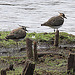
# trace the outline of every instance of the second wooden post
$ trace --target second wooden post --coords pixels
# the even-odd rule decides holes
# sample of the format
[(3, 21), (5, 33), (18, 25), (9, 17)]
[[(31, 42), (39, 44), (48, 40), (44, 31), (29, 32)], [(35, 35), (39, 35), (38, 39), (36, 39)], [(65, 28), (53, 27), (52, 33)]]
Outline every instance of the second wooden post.
[(28, 59), (32, 59), (33, 55), (32, 50), (32, 40), (31, 40), (28, 38), (26, 38), (26, 45), (27, 55)]

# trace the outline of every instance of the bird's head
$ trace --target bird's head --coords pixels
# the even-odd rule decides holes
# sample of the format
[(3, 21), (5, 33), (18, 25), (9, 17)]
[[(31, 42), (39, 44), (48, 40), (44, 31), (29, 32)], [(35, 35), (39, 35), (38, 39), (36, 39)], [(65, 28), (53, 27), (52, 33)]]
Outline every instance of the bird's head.
[(61, 17), (66, 18), (67, 19), (64, 13), (59, 13)]
[(26, 28), (28, 27), (19, 25), (23, 30), (28, 31)]

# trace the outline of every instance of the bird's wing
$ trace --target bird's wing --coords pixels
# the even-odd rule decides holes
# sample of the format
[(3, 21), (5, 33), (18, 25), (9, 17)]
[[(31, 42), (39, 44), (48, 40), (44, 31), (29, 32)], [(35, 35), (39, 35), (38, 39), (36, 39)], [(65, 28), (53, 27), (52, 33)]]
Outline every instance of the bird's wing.
[(58, 26), (63, 24), (64, 20), (62, 17), (58, 16), (57, 17), (53, 17), (48, 20), (47, 23), (47, 24), (55, 26)]
[(26, 36), (26, 32), (22, 29), (16, 29), (12, 31), (7, 37), (10, 39), (15, 39), (24, 38)]
[(12, 34), (8, 35), (4, 38), (9, 39), (15, 39), (15, 36)]

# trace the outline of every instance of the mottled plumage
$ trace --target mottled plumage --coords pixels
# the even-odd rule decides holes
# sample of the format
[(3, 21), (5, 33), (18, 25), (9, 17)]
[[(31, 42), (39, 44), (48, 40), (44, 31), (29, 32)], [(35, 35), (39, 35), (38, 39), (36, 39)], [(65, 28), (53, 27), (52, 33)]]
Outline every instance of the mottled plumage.
[(43, 26), (48, 26), (52, 28), (57, 29), (62, 26), (64, 22), (64, 18), (66, 18), (64, 14), (62, 13), (59, 14), (61, 15), (53, 17), (48, 20), (48, 21), (43, 24), (40, 25)]
[(26, 35), (26, 31), (27, 31), (25, 26), (21, 26), (20, 28), (15, 29), (10, 32), (11, 33), (4, 38), (9, 39), (11, 39), (17, 42), (21, 40), (22, 39), (24, 39)]

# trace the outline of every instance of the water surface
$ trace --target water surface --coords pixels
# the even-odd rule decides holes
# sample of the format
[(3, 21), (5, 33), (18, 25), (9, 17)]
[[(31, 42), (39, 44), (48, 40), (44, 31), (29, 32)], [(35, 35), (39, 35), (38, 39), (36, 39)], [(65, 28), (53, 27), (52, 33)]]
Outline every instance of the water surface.
[(26, 29), (30, 30), (28, 31), (31, 32), (53, 32), (54, 30), (52, 28), (44, 26), (42, 28), (41, 24), (47, 21), (50, 17), (55, 16), (59, 14), (58, 12), (60, 12), (65, 13), (65, 14), (67, 18), (66, 20), (65, 18), (65, 21), (62, 27), (58, 29), (61, 31), (59, 32), (67, 32), (75, 35), (75, 0), (0, 0), (0, 31), (10, 31), (20, 26), (17, 25), (22, 25), (30, 27)]

